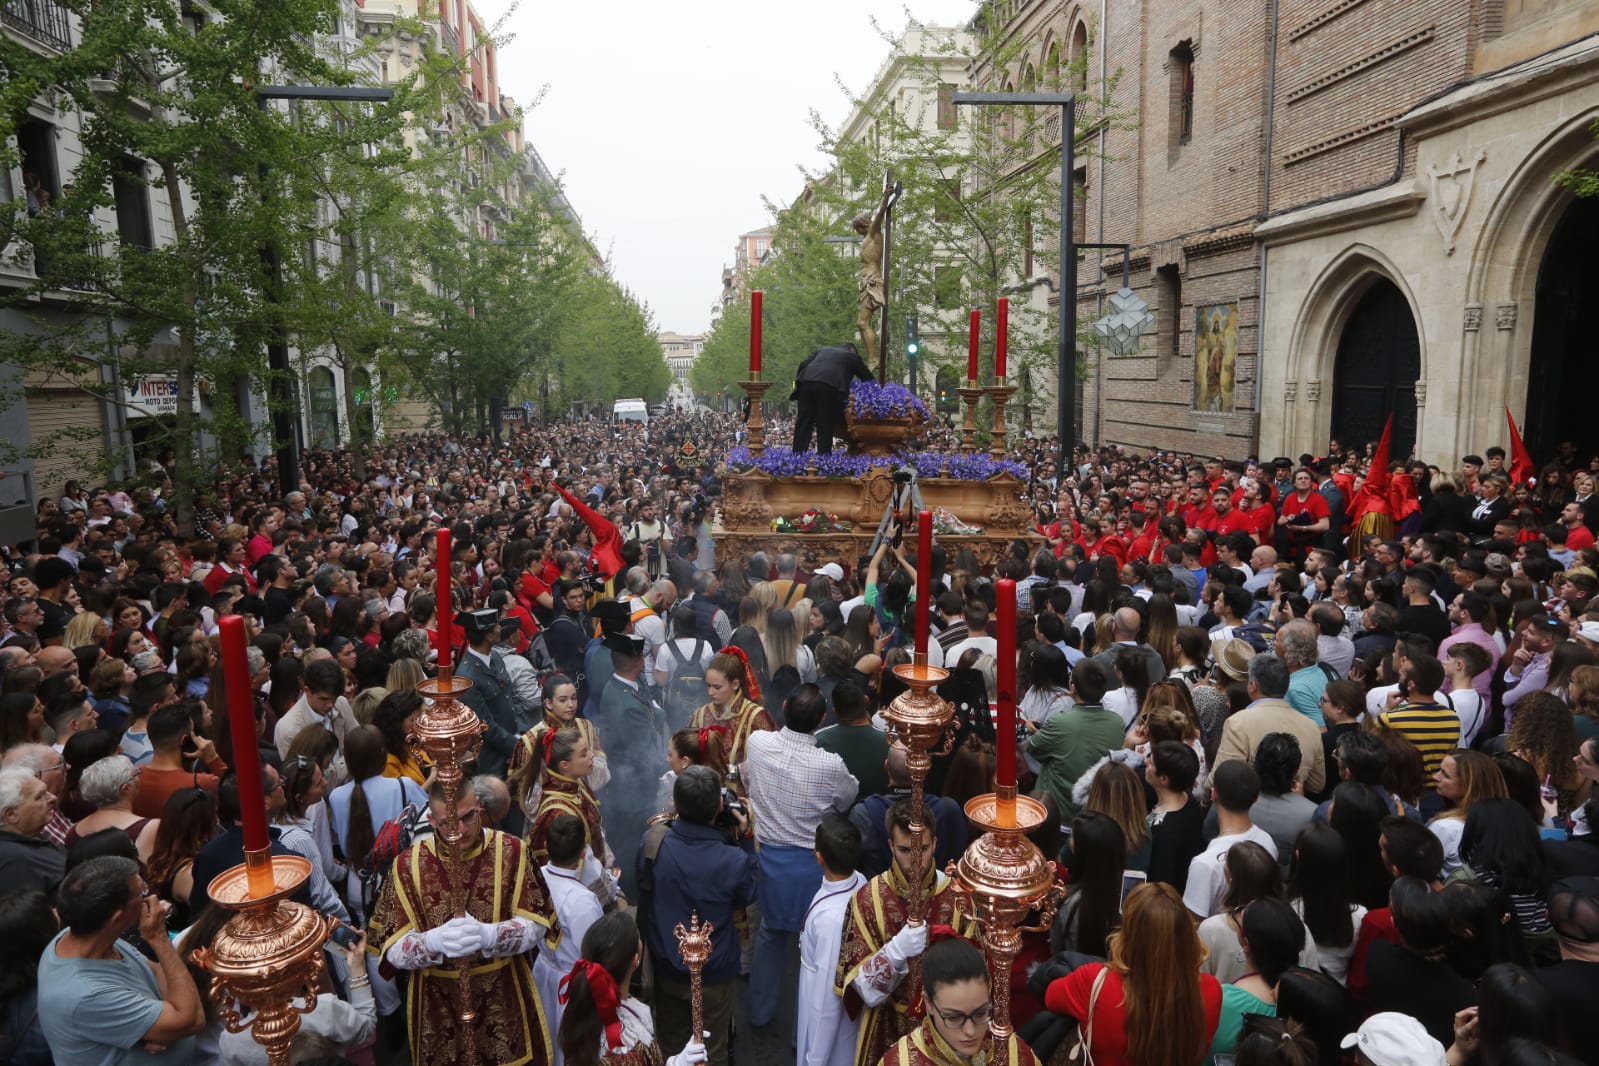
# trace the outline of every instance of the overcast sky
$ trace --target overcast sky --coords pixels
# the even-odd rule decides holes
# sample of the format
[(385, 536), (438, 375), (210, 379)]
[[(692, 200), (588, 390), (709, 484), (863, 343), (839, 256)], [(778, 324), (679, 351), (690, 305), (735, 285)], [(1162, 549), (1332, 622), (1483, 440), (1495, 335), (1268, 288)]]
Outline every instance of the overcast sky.
[[(891, 49), (870, 20), (899, 35), (910, 16), (930, 25), (960, 25), (975, 11), (975, 0), (809, 0), (794, 4), (757, 0), (613, 0), (609, 2), (555, 3), (525, 0), (500, 26), (514, 38), (499, 51), (501, 88), (525, 106), (547, 85), (543, 100), (525, 116), (526, 135), (552, 170), (563, 176), (567, 195), (621, 282), (650, 304), (659, 328), (690, 334), (707, 329), (724, 265), (731, 265), (736, 235), (770, 223), (761, 197), (787, 203), (803, 188), (799, 167), (818, 170), (824, 160), (807, 116), (814, 107), (835, 127), (850, 110), (837, 81), (863, 91)], [(511, 7), (510, 0), (477, 0), (478, 11), (493, 24)]]

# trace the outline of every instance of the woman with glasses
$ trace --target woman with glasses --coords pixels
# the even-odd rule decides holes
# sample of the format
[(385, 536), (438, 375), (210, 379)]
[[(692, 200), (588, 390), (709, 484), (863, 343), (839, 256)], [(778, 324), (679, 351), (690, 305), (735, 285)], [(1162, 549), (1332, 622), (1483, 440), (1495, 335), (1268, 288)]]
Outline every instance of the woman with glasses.
[(334, 856), (330, 813), (325, 801), (328, 790), (323, 768), (314, 758), (304, 755), (293, 755), (283, 761), (279, 778), (284, 794), (284, 806), (273, 817), (273, 824), (280, 827), (279, 842), (319, 866), (331, 883), (340, 884), (349, 872)]
[[(922, 975), (926, 1013), (921, 1025), (891, 1047), (882, 1060), (883, 1066), (967, 1066), (972, 1063), (993, 1061), (995, 1054), (989, 1023), (992, 1012), (992, 991), (985, 955), (969, 941), (948, 937), (931, 945), (922, 958)], [(1004, 1052), (1008, 1066), (1033, 1066), (1037, 1062), (1029, 1046), (1012, 1033)]]

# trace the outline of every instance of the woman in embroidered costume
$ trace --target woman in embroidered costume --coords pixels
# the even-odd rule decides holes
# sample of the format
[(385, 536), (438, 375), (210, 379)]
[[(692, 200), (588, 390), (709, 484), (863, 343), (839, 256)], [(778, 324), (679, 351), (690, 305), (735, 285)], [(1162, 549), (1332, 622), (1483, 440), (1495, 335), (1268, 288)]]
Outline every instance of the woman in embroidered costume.
[(688, 727), (697, 731), (709, 727), (726, 726), (730, 732), (726, 748), (729, 766), (736, 767), (743, 761), (747, 739), (751, 732), (759, 730), (775, 731), (777, 726), (770, 713), (758, 703), (760, 692), (745, 651), (730, 645), (713, 657), (705, 672), (707, 689), (712, 700), (694, 712)]
[(511, 756), (507, 776), (513, 797), (531, 822), (540, 806), (541, 774), (539, 768), (545, 755), (538, 747), (542, 730), (572, 726), (580, 730), (589, 746), (594, 768), (585, 776), (585, 783), (591, 793), (606, 786), (611, 778), (605, 751), (591, 720), (577, 717), (578, 705), (577, 686), (570, 678), (557, 673), (545, 680), (542, 690), (543, 721), (522, 736)]
[[(991, 991), (988, 964), (982, 952), (967, 940), (954, 937), (941, 940), (927, 949), (922, 962), (925, 1016), (920, 1026), (896, 1042), (882, 1059), (883, 1066), (986, 1066), (993, 1058), (993, 1038), (989, 1030)], [(1034, 1066), (1036, 1061), (1029, 1046), (1013, 1034), (1008, 1039), (1005, 1061), (1008, 1066)]]
[(595, 891), (604, 905), (616, 900), (616, 884), (609, 872), (617, 861), (606, 842), (598, 801), (583, 779), (592, 766), (592, 756), (587, 742), (577, 728), (568, 725), (557, 730), (543, 725), (535, 730), (541, 776), (540, 803), (530, 819), (527, 841), (532, 861), (542, 864), (548, 860), (547, 835), (550, 823), (561, 814), (574, 814), (584, 821), (588, 852), (581, 875), (585, 884)]
[(594, 923), (583, 938), (581, 956), (561, 984), (560, 999), (565, 1006), (558, 1032), (558, 1041), (566, 1066), (696, 1066), (707, 1061), (703, 1042), (694, 1040), (668, 1060), (656, 1042), (650, 1007), (626, 995), (632, 976), (641, 962), (642, 944), (635, 920), (628, 912), (614, 912)]
[(702, 765), (713, 770), (726, 785), (734, 786), (725, 752), (730, 729), (725, 726), (713, 726), (700, 729), (684, 728), (673, 734), (668, 743), (667, 760), (669, 768), (658, 781), (657, 798), (657, 814), (675, 814), (672, 792), (676, 777), (689, 765)]

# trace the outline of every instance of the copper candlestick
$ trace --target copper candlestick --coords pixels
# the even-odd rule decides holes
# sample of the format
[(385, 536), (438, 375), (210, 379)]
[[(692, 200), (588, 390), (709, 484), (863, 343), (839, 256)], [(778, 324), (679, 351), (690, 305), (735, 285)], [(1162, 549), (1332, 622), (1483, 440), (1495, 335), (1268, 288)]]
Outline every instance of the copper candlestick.
[[(435, 780), (445, 795), (446, 825), (434, 827), (436, 836), (446, 845), (444, 857), (450, 873), (456, 917), (466, 916), (467, 874), (463, 851), (466, 840), (456, 809), (464, 777), (464, 766), (477, 758), (487, 726), (472, 709), (457, 698), (472, 688), (472, 681), (453, 676), (453, 667), (445, 657), (435, 678), (422, 681), (416, 689), (427, 699), (406, 739), (414, 755), (432, 760)], [(476, 1013), (471, 986), (472, 957), (457, 959), (459, 1004), (458, 1015), (464, 1031), (463, 1061), (470, 1066), (477, 1060), (474, 1034)]]
[[(1049, 930), (1064, 891), (1055, 878), (1056, 868), (1025, 835), (1049, 817), (1046, 807), (1035, 799), (1017, 796), (1015, 786), (999, 786), (999, 792), (973, 798), (964, 806), (967, 819), (985, 830), (951, 868), (955, 890), (967, 894), (973, 905), (993, 971), (993, 1010), (990, 1023), (996, 1065), (1005, 1066), (1010, 1037), (1014, 1034), (1010, 1008), (1012, 967), (1021, 950), (1021, 934)], [(1014, 806), (1014, 818), (1002, 819), (998, 812), (1002, 802)], [(1023, 926), (1026, 916), (1035, 909), (1040, 913), (1037, 925)]]
[(759, 374), (751, 376), (755, 379), (739, 382), (740, 386), (746, 393), (750, 401), (750, 411), (747, 426), (749, 432), (748, 447), (751, 455), (758, 456), (764, 453), (764, 422), (762, 406), (764, 393), (771, 388), (773, 383), (759, 380)]
[[(934, 755), (944, 756), (953, 750), (953, 732), (954, 706), (933, 690), (948, 678), (948, 670), (926, 665), (924, 652), (915, 662), (894, 667), (894, 675), (908, 686), (883, 713), (889, 727), (889, 739), (903, 743), (908, 751), (908, 767), (912, 784), (912, 816), (910, 831), (919, 844), (925, 828), (921, 821), (925, 781)], [(920, 924), (924, 920), (926, 906), (922, 888), (923, 867), (918, 856), (915, 870), (907, 872), (910, 882), (909, 923)]]
[(976, 410), (984, 392), (975, 379), (968, 379), (966, 386), (956, 389), (965, 406), (965, 417), (961, 450), (963, 454), (973, 454), (976, 450)]
[(680, 957), (690, 973), (692, 1040), (703, 1040), (703, 997), (702, 970), (712, 951), (712, 923), (700, 923), (696, 912), (691, 912), (691, 921), (687, 929), (681, 922), (676, 925), (674, 932), (679, 944)]
[[(325, 962), (323, 950), (334, 921), (307, 906), (287, 900), (311, 874), (311, 861), (299, 856), (273, 856), (267, 848), (246, 853), (246, 862), (222, 873), (211, 881), (207, 890), (214, 903), (235, 912), (209, 947), (198, 947), (190, 954), (194, 962), (211, 973), (210, 997), (216, 1002), (228, 1031), (236, 1033), (251, 1029), (253, 1039), (265, 1049), (271, 1066), (289, 1066), (291, 1042), (301, 1026), (300, 1015), (315, 1007), (319, 982)], [(251, 870), (260, 884), (262, 870), (270, 876), (271, 890), (263, 893), (251, 890)]]
[(986, 387), (983, 391), (989, 396), (994, 405), (994, 421), (991, 431), (990, 456), (997, 460), (1005, 458), (1005, 440), (1007, 432), (1004, 414), (1004, 409), (1010, 398), (1017, 390), (1016, 386), (1009, 386), (1004, 383), (1004, 378), (998, 378), (995, 385)]

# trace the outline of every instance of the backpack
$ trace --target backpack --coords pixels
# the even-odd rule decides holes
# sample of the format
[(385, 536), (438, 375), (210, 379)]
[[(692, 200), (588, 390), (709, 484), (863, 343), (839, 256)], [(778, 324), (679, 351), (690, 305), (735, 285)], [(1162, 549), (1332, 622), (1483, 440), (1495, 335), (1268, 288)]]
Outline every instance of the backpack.
[(705, 669), (701, 662), (705, 641), (696, 637), (692, 655), (686, 656), (682, 653), (675, 638), (665, 645), (676, 662), (666, 694), (666, 709), (682, 714), (692, 712), (705, 704), (709, 699), (705, 676)]
[(531, 640), (523, 655), (531, 665), (541, 687), (549, 677), (559, 672), (558, 666), (548, 648), (546, 631), (541, 629)]

